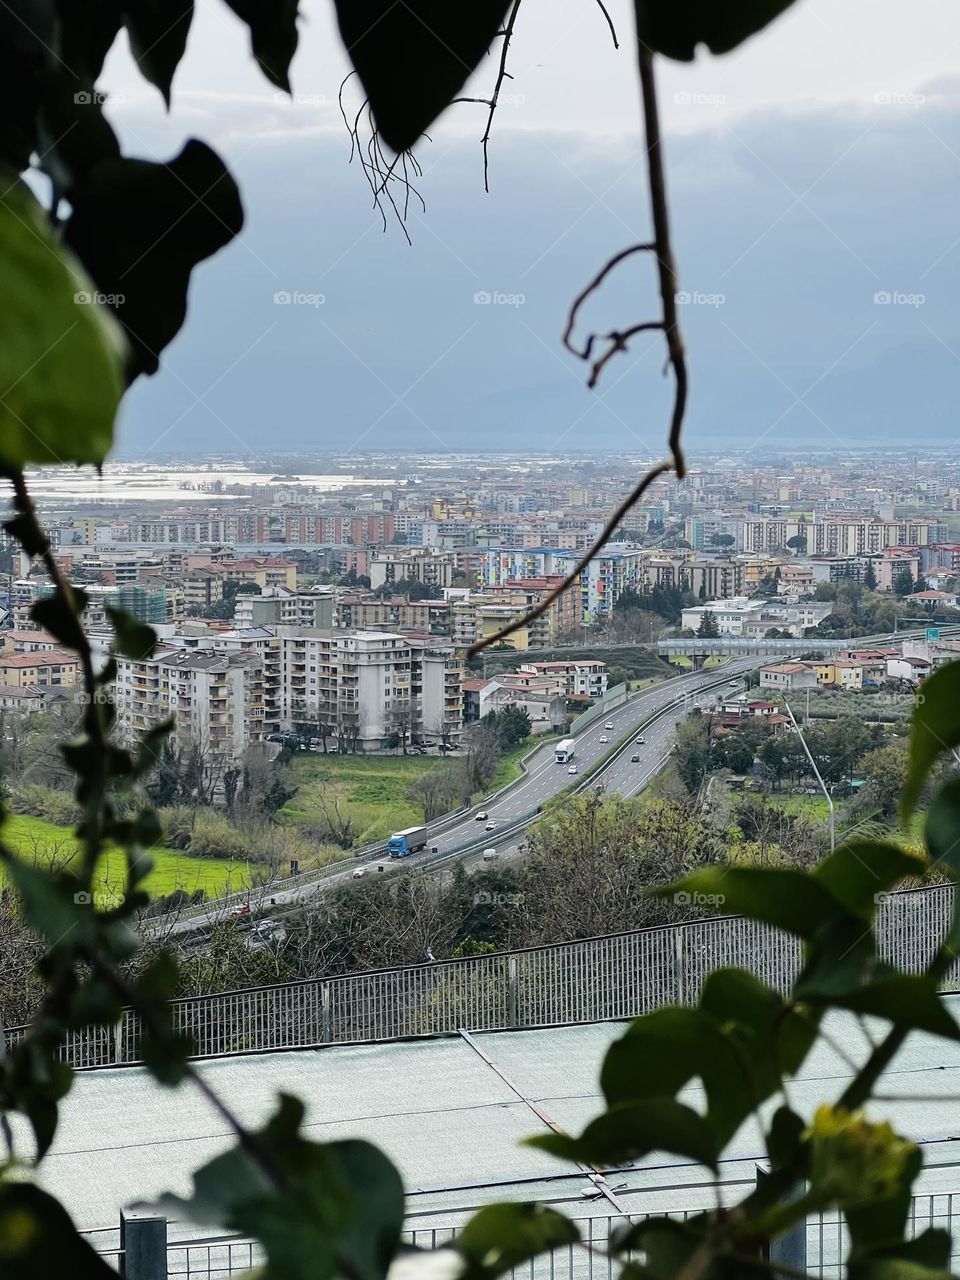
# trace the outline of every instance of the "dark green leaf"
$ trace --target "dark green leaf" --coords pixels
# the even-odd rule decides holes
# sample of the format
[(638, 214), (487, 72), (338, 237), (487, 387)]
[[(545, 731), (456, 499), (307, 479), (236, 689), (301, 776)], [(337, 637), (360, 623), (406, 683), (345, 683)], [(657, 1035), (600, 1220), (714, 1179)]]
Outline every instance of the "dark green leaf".
[(6, 866), (7, 874), (20, 895), (25, 921), (46, 939), (51, 948), (66, 944), (73, 948), (90, 943), (93, 939), (96, 927), (95, 913), (92, 898), (77, 878), (65, 872), (51, 872), (29, 864), (15, 857)]
[(880, 896), (901, 883), (905, 879), (923, 876), (925, 869), (923, 862), (892, 843), (872, 840), (853, 840), (839, 847), (813, 870), (813, 874), (849, 911), (866, 919), (872, 919)]
[(715, 55), (728, 52), (765, 26), (790, 7), (794, 0), (725, 0), (724, 4), (711, 0), (637, 0), (636, 7), (638, 36), (642, 43), (652, 50), (672, 58), (689, 61), (694, 58), (698, 45), (705, 44)]
[(218, 156), (204, 144), (192, 139), (169, 165), (129, 159), (101, 163), (75, 188), (71, 198), (73, 213), (66, 226), (66, 239), (88, 268), (102, 294), (112, 299), (115, 312), (127, 330), (133, 354), (128, 374), (157, 371), (160, 353), (178, 332), (186, 315), (189, 280), (194, 267), (238, 235), (244, 219), (237, 186)]
[(160, 1084), (170, 1087), (177, 1087), (185, 1077), (191, 1055), (196, 1052), (196, 1044), (192, 1036), (179, 1033), (169, 1032), (162, 1035), (142, 1034), (138, 1042), (138, 1056), (153, 1076)]
[(56, 184), (61, 193), (68, 196), (75, 182), (99, 162), (120, 157), (120, 147), (116, 135), (104, 116), (103, 107), (106, 96), (92, 87), (93, 81), (74, 74), (73, 67), (57, 64), (44, 80), (42, 109), (39, 116), (38, 133), (43, 169)]
[(126, 351), (119, 329), (107, 310), (92, 300), (91, 286), (75, 261), (51, 231), (46, 218), (24, 183), (0, 168), (0, 309), (4, 317), (4, 337), (0, 347), (0, 466), (18, 469), (29, 463), (101, 463), (112, 444), (114, 419), (123, 388), (122, 365)]
[(152, 654), (157, 642), (156, 632), (150, 627), (137, 619), (126, 611), (107, 606), (105, 611), (114, 629), (115, 636), (114, 647), (115, 651), (123, 656), (136, 660), (148, 657)]
[(452, 4), (447, 0), (405, 0), (401, 5), (392, 0), (335, 0), (340, 31), (347, 51), (368, 96), (383, 141), (397, 152), (409, 149), (456, 95), (500, 31), (511, 0), (474, 0), (469, 4)]
[(4, 122), (0, 134), (0, 164), (7, 165), (16, 173), (27, 168), (32, 152), (37, 151), (36, 120), (44, 74), (49, 64), (48, 52), (54, 39), (54, 9), (49, 0), (10, 0), (0, 7), (0, 118)]
[(827, 920), (841, 911), (837, 900), (811, 876), (801, 871), (713, 866), (697, 871), (675, 884), (657, 890), (657, 896), (672, 897), (678, 893), (702, 894), (717, 901), (724, 912), (741, 914), (772, 925), (804, 938), (812, 938)]
[(262, 71), (272, 83), (285, 90), (290, 90), (289, 68), (298, 44), (297, 18), (298, 14), (297, 0), (225, 0), (232, 10), (250, 29), (252, 50)]
[(87, 602), (86, 594), (80, 589), (72, 589), (72, 605), (59, 593), (39, 599), (31, 607), (30, 614), (32, 619), (62, 645), (76, 652), (81, 650), (85, 645), (85, 637), (79, 615), (85, 607)]
[(455, 1239), (455, 1246), (468, 1262), (465, 1275), (480, 1280), (492, 1278), (508, 1272), (544, 1252), (579, 1241), (579, 1231), (571, 1220), (542, 1204), (521, 1203), (490, 1205), (480, 1210), (466, 1225)]
[(683, 1221), (667, 1218), (648, 1218), (634, 1224), (615, 1228), (611, 1235), (610, 1250), (617, 1254), (643, 1252), (646, 1264), (642, 1274), (654, 1276), (657, 1280), (675, 1280), (685, 1274), (693, 1253), (704, 1243), (709, 1224), (706, 1216), (701, 1214)]
[(649, 1101), (617, 1105), (591, 1122), (579, 1138), (553, 1133), (528, 1139), (526, 1143), (564, 1159), (602, 1165), (619, 1165), (640, 1159), (654, 1151), (664, 1151), (690, 1158), (713, 1168), (718, 1154), (716, 1138), (705, 1120), (688, 1107), (670, 1099), (661, 1098)]
[(264, 1244), (272, 1273), (287, 1280), (328, 1280), (336, 1274), (363, 1280), (383, 1280), (398, 1247), (404, 1212), (403, 1187), (396, 1169), (377, 1148), (361, 1140), (319, 1144), (306, 1141), (299, 1133), (304, 1105), (288, 1095), (281, 1095), (279, 1111), (253, 1139), (263, 1159), (255, 1159), (241, 1146), (215, 1159), (194, 1174), (194, 1194), (188, 1201), (166, 1196), (162, 1205), (181, 1218), (251, 1234)]
[[(767, 1137), (767, 1150), (771, 1165), (774, 1170), (790, 1166), (796, 1168), (806, 1126), (805, 1121), (787, 1106), (780, 1106), (773, 1115)], [(802, 1168), (797, 1172), (804, 1173)]]
[(901, 820), (906, 823), (913, 811), (931, 767), (941, 752), (960, 745), (960, 663), (949, 663), (925, 680), (921, 691), (916, 698), (913, 711), (910, 744), (910, 758), (907, 776), (901, 796)]
[(173, 76), (185, 50), (193, 13), (193, 0), (122, 0), (124, 24), (129, 34), (131, 50), (142, 75), (160, 90), (168, 107)]
[(938, 789), (927, 811), (924, 834), (927, 847), (936, 864), (955, 881), (960, 881), (960, 778), (953, 778)]
[(38, 1187), (22, 1182), (2, 1182), (0, 1186), (0, 1274), (6, 1280), (100, 1280), (116, 1280), (116, 1273), (79, 1233), (60, 1203)]
[(613, 1043), (605, 1056), (601, 1070), (601, 1086), (609, 1106), (656, 1097), (672, 1097), (699, 1072), (709, 1053), (716, 1050), (715, 1033), (711, 1024), (698, 1010), (678, 1007), (666, 1007), (636, 1019), (621, 1038)]
[(934, 980), (921, 974), (907, 974), (897, 973), (879, 978), (866, 987), (832, 999), (832, 1004), (858, 1012), (883, 1018), (900, 1026), (921, 1030), (950, 1039), (960, 1039), (960, 1027), (950, 1015), (939, 994)]
[(56, 0), (57, 22), (56, 52), (60, 61), (55, 65), (67, 68), (83, 82), (78, 88), (91, 88), (100, 76), (106, 56), (119, 33), (122, 23), (120, 0)]

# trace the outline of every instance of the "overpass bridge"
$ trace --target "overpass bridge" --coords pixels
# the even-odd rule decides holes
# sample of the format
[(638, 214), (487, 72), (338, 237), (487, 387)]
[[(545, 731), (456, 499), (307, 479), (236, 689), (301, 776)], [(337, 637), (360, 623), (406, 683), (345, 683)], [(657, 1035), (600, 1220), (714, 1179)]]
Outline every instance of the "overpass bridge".
[[(668, 660), (673, 656), (686, 656), (696, 660), (711, 656), (764, 656), (788, 658), (803, 652), (815, 651), (829, 658), (852, 648), (882, 647), (900, 643), (906, 639), (923, 639), (926, 635), (926, 629), (913, 629), (890, 633), (839, 639), (810, 636), (786, 638), (753, 638), (729, 636), (710, 639), (698, 637), (675, 637), (657, 641), (657, 654)], [(960, 639), (960, 625), (936, 627), (942, 639)]]

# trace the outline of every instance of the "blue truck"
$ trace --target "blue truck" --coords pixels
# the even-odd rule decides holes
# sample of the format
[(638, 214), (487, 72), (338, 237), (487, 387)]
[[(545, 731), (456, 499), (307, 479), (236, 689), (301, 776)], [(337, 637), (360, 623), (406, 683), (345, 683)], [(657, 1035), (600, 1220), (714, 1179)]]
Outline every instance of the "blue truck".
[(387, 845), (389, 856), (393, 858), (405, 857), (422, 850), (427, 845), (427, 828), (423, 826), (416, 826), (393, 833), (388, 840)]

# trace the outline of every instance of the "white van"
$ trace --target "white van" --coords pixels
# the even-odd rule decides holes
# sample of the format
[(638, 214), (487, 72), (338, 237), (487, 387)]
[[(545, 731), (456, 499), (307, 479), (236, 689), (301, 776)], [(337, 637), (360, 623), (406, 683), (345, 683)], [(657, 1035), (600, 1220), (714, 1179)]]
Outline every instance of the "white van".
[(483, 850), (482, 857), (483, 861), (491, 861), (497, 859), (498, 853), (497, 849), (492, 847)]

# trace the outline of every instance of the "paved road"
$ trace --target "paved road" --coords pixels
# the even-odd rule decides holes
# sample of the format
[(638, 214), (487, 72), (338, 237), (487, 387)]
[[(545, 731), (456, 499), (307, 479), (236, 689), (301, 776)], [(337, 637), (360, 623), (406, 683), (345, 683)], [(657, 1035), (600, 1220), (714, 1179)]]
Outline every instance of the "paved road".
[[(657, 711), (676, 705), (676, 709), (643, 733), (646, 741), (612, 760), (593, 781), (629, 795), (635, 795), (660, 768), (671, 743), (676, 723), (694, 706), (703, 687), (725, 681), (719, 692), (726, 692), (730, 681), (763, 663), (756, 657), (729, 662), (724, 667), (676, 677), (631, 696), (630, 700), (577, 735), (575, 759), (580, 777), (621, 742), (631, 743), (639, 726)], [(568, 773), (568, 766), (555, 762), (555, 742), (544, 743), (529, 761), (525, 775), (496, 798), (478, 808), (488, 819), (478, 820), (471, 809), (464, 819), (431, 838), (427, 852), (402, 859), (382, 858), (365, 863), (367, 875), (386, 873), (401, 867), (421, 867), (456, 855), (457, 850), (472, 841), (502, 848), (505, 858), (517, 851), (523, 834), (511, 839), (498, 836), (498, 832), (526, 818), (533, 819), (538, 808), (577, 780)], [(265, 890), (261, 905), (265, 910), (305, 900), (353, 877), (354, 867), (335, 874), (273, 891)], [(209, 913), (180, 920), (168, 927), (173, 934), (198, 930), (229, 912), (213, 904)], [(494, 830), (486, 832), (486, 820), (496, 823)], [(257, 899), (251, 894), (251, 905), (256, 911)], [(630, 761), (633, 754), (641, 756), (638, 762)]]

